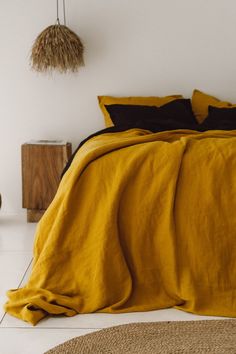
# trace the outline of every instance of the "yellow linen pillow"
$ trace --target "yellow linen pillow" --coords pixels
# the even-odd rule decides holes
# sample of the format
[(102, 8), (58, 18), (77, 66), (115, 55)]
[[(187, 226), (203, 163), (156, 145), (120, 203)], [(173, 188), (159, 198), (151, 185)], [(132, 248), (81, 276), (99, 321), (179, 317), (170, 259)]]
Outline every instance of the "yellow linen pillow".
[(192, 109), (194, 114), (196, 118), (199, 123), (202, 123), (208, 115), (208, 106), (212, 106), (220, 108), (235, 107), (236, 105), (232, 105), (231, 103), (224, 101), (222, 101), (215, 97), (207, 94), (195, 89), (193, 92), (192, 97)]
[(103, 113), (106, 127), (109, 127), (114, 125), (107, 110), (105, 106), (108, 105), (118, 104), (131, 105), (153, 106), (159, 107), (174, 100), (179, 99), (184, 97), (181, 95), (170, 95), (172, 96), (158, 97), (153, 96), (147, 97), (122, 97), (102, 96), (98, 96), (99, 105)]

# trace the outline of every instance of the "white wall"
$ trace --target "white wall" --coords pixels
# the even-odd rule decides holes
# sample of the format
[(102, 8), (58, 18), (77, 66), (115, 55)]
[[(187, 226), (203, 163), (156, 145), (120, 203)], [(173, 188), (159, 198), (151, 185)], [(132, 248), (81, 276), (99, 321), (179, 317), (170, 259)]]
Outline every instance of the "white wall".
[(55, 0), (0, 0), (0, 170), (0, 191), (3, 197), (3, 213), (21, 213), (21, 182), (20, 145), (28, 139), (65, 139), (73, 142), (74, 147), (87, 135), (103, 127), (103, 119), (98, 107), (96, 98), (97, 94), (124, 95), (163, 95), (173, 93), (182, 93), (188, 98), (195, 87), (236, 102), (236, 0), (67, 0), (68, 14), (68, 23), (82, 38), (86, 47), (85, 66), (78, 75), (61, 75), (57, 74), (50, 76), (41, 75), (31, 71), (28, 64), (30, 49), (37, 34), (48, 25), (55, 22)]

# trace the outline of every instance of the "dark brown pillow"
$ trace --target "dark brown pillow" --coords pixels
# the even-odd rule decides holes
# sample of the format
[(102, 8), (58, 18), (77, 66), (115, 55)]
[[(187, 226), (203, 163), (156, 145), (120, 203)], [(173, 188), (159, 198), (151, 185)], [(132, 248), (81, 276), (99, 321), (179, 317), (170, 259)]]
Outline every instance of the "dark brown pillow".
[(160, 107), (153, 106), (127, 105), (107, 105), (106, 108), (108, 111), (114, 125), (116, 126), (123, 125), (127, 125), (130, 127), (136, 127), (148, 129), (154, 131), (172, 130), (179, 129), (197, 129), (198, 124), (193, 114), (191, 106), (191, 101), (187, 99), (178, 99), (168, 103)]
[(236, 108), (219, 108), (211, 106), (209, 106), (208, 115), (207, 117), (202, 124), (199, 125), (199, 130), (203, 131), (210, 130), (235, 130), (236, 128)]

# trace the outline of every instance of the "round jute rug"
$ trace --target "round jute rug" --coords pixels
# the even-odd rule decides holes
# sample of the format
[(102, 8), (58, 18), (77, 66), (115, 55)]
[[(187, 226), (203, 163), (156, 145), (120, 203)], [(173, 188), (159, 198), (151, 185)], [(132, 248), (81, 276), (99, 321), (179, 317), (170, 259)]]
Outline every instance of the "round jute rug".
[(160, 353), (163, 354), (202, 353), (227, 354), (236, 353), (236, 320), (209, 320), (207, 321), (164, 322), (146, 323), (138, 323), (118, 326), (109, 328), (72, 339), (50, 350), (46, 354), (109, 354), (113, 353), (118, 354), (156, 354)]

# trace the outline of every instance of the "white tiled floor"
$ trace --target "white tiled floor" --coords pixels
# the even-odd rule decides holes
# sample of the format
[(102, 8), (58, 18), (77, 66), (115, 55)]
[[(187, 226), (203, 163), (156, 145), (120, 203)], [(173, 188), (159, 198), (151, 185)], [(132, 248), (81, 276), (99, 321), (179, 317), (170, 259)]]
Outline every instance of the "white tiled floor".
[(171, 321), (176, 320), (191, 320), (216, 319), (216, 317), (208, 317), (193, 315), (173, 309), (148, 312), (110, 315), (112, 314), (96, 314), (80, 315), (70, 318), (60, 317), (48, 318), (43, 320), (35, 327), (8, 315), (3, 313), (2, 306), (6, 299), (5, 292), (9, 289), (18, 287), (25, 283), (30, 272), (30, 265), (32, 258), (32, 251), (35, 228), (36, 224), (27, 224), (23, 216), (13, 217), (1, 215), (0, 218), (0, 354), (17, 354), (21, 353), (28, 354), (42, 354), (47, 350), (61, 343), (74, 337), (88, 333), (103, 328), (133, 322)]

